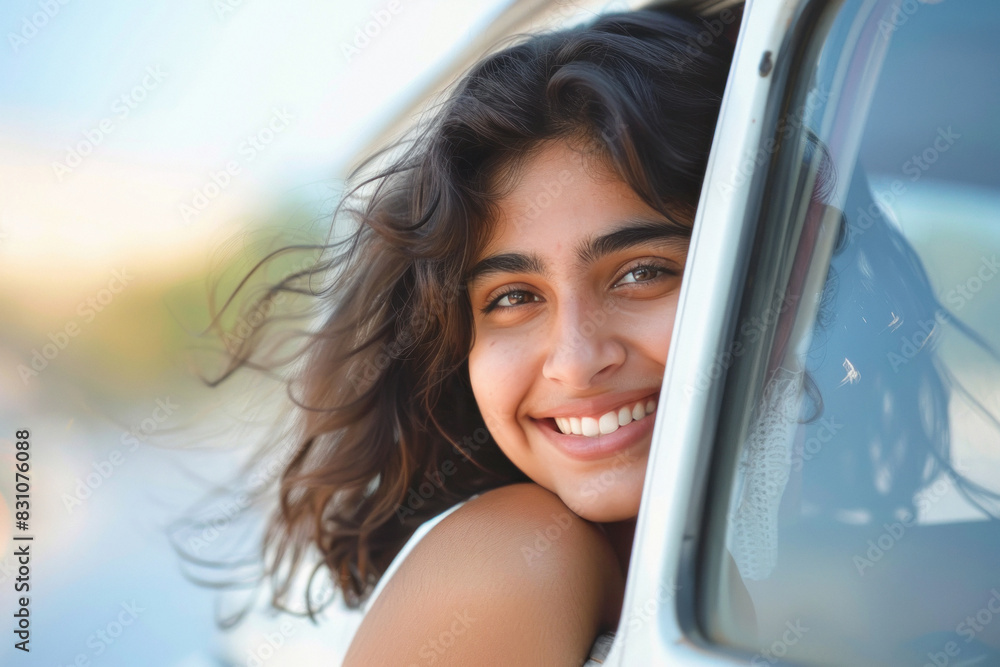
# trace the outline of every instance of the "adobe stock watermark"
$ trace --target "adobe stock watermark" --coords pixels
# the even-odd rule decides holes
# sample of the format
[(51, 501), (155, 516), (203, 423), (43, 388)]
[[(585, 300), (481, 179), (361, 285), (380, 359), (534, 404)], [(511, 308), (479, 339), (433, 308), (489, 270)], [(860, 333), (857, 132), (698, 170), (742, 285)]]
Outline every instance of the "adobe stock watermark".
[(241, 346), (252, 334), (255, 329), (275, 312), (276, 307), (286, 302), (287, 298), (285, 292), (278, 292), (275, 296), (257, 305), (246, 316), (241, 316), (231, 329), (223, 332), (221, 337), (226, 350), (231, 354), (235, 355), (239, 350)]
[[(903, 339), (898, 350), (887, 353), (887, 357), (893, 371), (898, 373), (900, 368), (906, 365), (923, 351), (933, 336), (939, 325), (947, 324), (951, 318), (951, 314), (943, 309), (939, 309), (930, 317), (919, 320), (917, 330)], [(964, 281), (947, 292), (944, 299), (953, 307), (952, 312), (958, 314), (1000, 271), (1000, 262), (995, 254), (988, 258), (983, 256), (976, 271)]]
[(980, 258), (980, 263), (974, 274), (968, 277), (964, 282), (957, 285), (945, 294), (945, 301), (952, 306), (953, 312), (959, 312), (971, 301), (975, 298), (987, 282), (991, 281), (1000, 271), (1000, 262), (995, 254), (988, 258), (984, 256)]
[[(928, 4), (925, 0), (904, 0), (899, 4), (892, 8), (892, 15), (887, 19), (881, 19), (878, 24), (879, 33), (884, 38), (888, 38), (897, 30), (908, 22), (908, 21), (923, 5)], [(932, 0), (932, 2), (936, 2), (940, 0)]]
[(672, 64), (678, 71), (682, 71), (703, 54), (704, 50), (725, 34), (726, 30), (737, 20), (739, 15), (730, 9), (726, 9), (710, 19), (703, 18), (699, 19), (705, 28), (694, 37), (689, 37), (683, 49), (677, 62)]
[(800, 472), (806, 462), (810, 461), (818, 455), (825, 444), (829, 443), (837, 433), (843, 428), (843, 424), (837, 422), (834, 417), (825, 417), (820, 420), (818, 431), (804, 442), (801, 449), (796, 449), (791, 460), (791, 467), (793, 471)]
[[(948, 493), (951, 486), (944, 477), (938, 477), (933, 484), (923, 489), (914, 497), (917, 513), (906, 512), (899, 520), (891, 523), (883, 523), (883, 532), (874, 540), (867, 540), (868, 549), (861, 555), (854, 555), (852, 561), (860, 576), (864, 576), (866, 571), (882, 560), (886, 554), (893, 549), (896, 544), (904, 538), (907, 530), (917, 524), (917, 519), (921, 513), (925, 513), (935, 504)], [(954, 469), (961, 474), (966, 473), (966, 468), (957, 464)]]
[[(447, 479), (456, 473), (459, 468), (453, 459), (447, 458), (438, 468), (424, 472), (424, 479), (416, 488), (410, 487), (406, 503), (397, 507), (395, 513), (400, 523), (404, 523), (408, 516), (412, 516), (441, 489), (445, 488)], [(475, 430), (472, 436), (464, 436), (460, 445), (461, 461), (466, 462), (472, 457), (472, 453), (477, 451), (488, 442), (490, 435), (486, 428), (480, 427)]]
[[(934, 138), (926, 148), (912, 156), (901, 165), (900, 169), (910, 182), (918, 182), (945, 153), (963, 136), (953, 130), (951, 125), (946, 128), (938, 127)], [(896, 178), (885, 188), (873, 193), (872, 201), (866, 208), (858, 207), (856, 221), (849, 229), (854, 236), (860, 236), (873, 226), (876, 220), (881, 214), (880, 208), (890, 209), (897, 199), (905, 195), (907, 191), (907, 185), (902, 179)]]
[(246, 667), (261, 667), (285, 644), (288, 639), (294, 635), (296, 629), (293, 623), (286, 619), (281, 622), (276, 632), (267, 633), (264, 638), (256, 647), (249, 650), (246, 662)]
[(348, 64), (365, 49), (370, 45), (371, 41), (380, 35), (383, 29), (387, 27), (394, 17), (401, 11), (402, 7), (400, 0), (389, 0), (384, 7), (374, 10), (370, 14), (370, 19), (363, 24), (356, 27), (351, 44), (343, 41), (340, 46), (341, 52)]
[[(47, 335), (49, 342), (43, 344), (40, 349), (32, 348), (30, 365), (20, 364), (16, 367), (23, 384), (27, 385), (30, 379), (36, 377), (47, 368), (82, 330), (81, 325), (76, 319), (72, 319), (61, 328)], [(111, 304), (117, 294), (121, 293), (134, 278), (126, 269), (112, 270), (112, 276), (104, 288), (78, 304), (76, 311), (83, 324), (89, 324), (107, 307)]]
[(120, 442), (126, 449), (112, 449), (107, 456), (91, 464), (93, 470), (82, 477), (78, 477), (72, 493), (63, 493), (61, 499), (68, 513), (72, 514), (75, 509), (83, 504), (106, 481), (113, 476), (116, 470), (125, 462), (127, 454), (133, 453), (143, 441), (172, 416), (180, 406), (168, 398), (155, 400), (156, 405), (149, 417), (143, 419), (140, 423), (121, 435)]
[[(673, 62), (664, 62), (663, 66), (681, 72), (692, 64), (718, 39), (724, 35), (727, 29), (735, 23), (739, 17), (736, 12), (726, 9), (711, 17), (699, 19), (704, 28), (693, 37), (688, 37), (685, 44), (681, 46)], [(598, 15), (632, 11), (629, 3), (622, 0), (611, 0), (596, 10), (582, 11), (578, 0), (557, 0), (556, 4), (559, 8), (551, 24), (564, 24), (578, 15), (585, 21), (589, 21)]]
[[(393, 361), (399, 358), (418, 338), (414, 332), (421, 331), (428, 321), (427, 313), (417, 312), (406, 328), (392, 340), (381, 343), (378, 351), (369, 357), (356, 361), (348, 373), (348, 378), (356, 393), (364, 392), (377, 380)], [(608, 299), (604, 301), (600, 307), (588, 311), (583, 322), (573, 329), (571, 339), (564, 346), (569, 350), (577, 350), (603, 326), (612, 314), (619, 311), (619, 306), (616, 301)], [(449, 304), (461, 295), (467, 294), (469, 288), (464, 284), (454, 284), (446, 287), (439, 295), (438, 303)]]
[(680, 587), (674, 578), (669, 582), (660, 582), (655, 594), (648, 597), (638, 609), (633, 607), (628, 617), (627, 621), (630, 631), (635, 631), (654, 618), (662, 606), (675, 598)]
[[(249, 313), (238, 318), (232, 327), (222, 332), (221, 337), (224, 346), (229, 353), (235, 355), (239, 350), (242, 344), (252, 335), (254, 330), (275, 312), (277, 306), (285, 304), (288, 300), (287, 291), (281, 290), (273, 296), (261, 302), (256, 303)], [(290, 276), (316, 266), (317, 258), (304, 257), (293, 262), (286, 276)]]
[[(428, 322), (428, 313), (417, 312), (406, 328), (394, 340), (382, 343), (378, 352), (370, 357), (357, 361), (349, 373), (349, 379), (356, 392), (364, 391), (374, 383), (385, 369), (417, 340), (416, 331), (421, 331)], [(546, 208), (564, 193), (564, 187), (575, 179), (570, 169), (562, 169), (555, 179), (544, 183), (541, 191), (536, 194), (514, 220), (513, 225), (519, 231), (529, 222), (536, 220)], [(600, 309), (589, 312), (586, 319), (575, 332), (569, 349), (576, 349), (606, 322), (610, 314), (618, 311), (618, 304), (607, 300)], [(445, 305), (452, 304), (458, 297), (468, 294), (468, 284), (459, 283), (446, 286), (438, 296), (438, 302)]]
[(780, 638), (776, 640), (766, 649), (760, 651), (751, 659), (750, 664), (754, 667), (761, 667), (779, 662), (788, 652), (789, 648), (795, 646), (811, 629), (803, 625), (800, 619), (793, 621), (786, 621), (786, 629)]
[(423, 643), (418, 652), (421, 663), (411, 663), (410, 667), (417, 667), (421, 664), (432, 665), (436, 663), (476, 621), (477, 619), (471, 616), (468, 610), (461, 612), (455, 612), (452, 616), (452, 620), (448, 628), (440, 632)]
[(774, 135), (768, 136), (754, 152), (746, 154), (735, 166), (735, 170), (727, 181), (720, 185), (720, 191), (727, 196), (731, 196), (737, 188), (743, 187), (754, 174), (758, 168), (766, 164), (779, 148), (785, 138), (798, 131), (804, 126), (807, 116), (827, 102), (830, 92), (823, 87), (817, 86), (809, 96), (804, 104), (781, 118)]
[(569, 507), (576, 515), (581, 515), (598, 500), (605, 491), (614, 487), (620, 480), (622, 476), (638, 459), (633, 455), (626, 452), (621, 452), (615, 456), (611, 467), (602, 471), (596, 478), (588, 478), (579, 488), (580, 500)]
[(570, 350), (575, 351), (585, 344), (586, 341), (594, 336), (605, 324), (612, 314), (619, 311), (619, 307), (617, 301), (611, 300), (605, 300), (602, 304), (600, 308), (594, 309), (588, 311), (583, 322), (573, 329), (571, 338), (566, 347)]
[(117, 127), (122, 122), (168, 77), (160, 65), (146, 67), (144, 75), (137, 84), (114, 100), (110, 106), (111, 117), (102, 118), (94, 127), (82, 131), (83, 139), (71, 146), (67, 145), (63, 161), (53, 161), (51, 166), (58, 182), (62, 181), (84, 162), (85, 158), (91, 155)]
[(531, 545), (522, 545), (520, 551), (526, 563), (530, 564), (537, 559), (562, 537), (563, 533), (572, 525), (573, 518), (568, 511), (550, 514), (553, 521), (542, 529), (534, 530), (535, 539)]
[(777, 319), (779, 315), (792, 305), (792, 297), (786, 296), (779, 299), (777, 292), (766, 310), (762, 313), (753, 316), (743, 321), (738, 330), (739, 336), (732, 341), (728, 349), (716, 356), (708, 369), (700, 369), (693, 384), (684, 386), (684, 394), (690, 398), (697, 392), (706, 392), (711, 386), (712, 382), (720, 379), (727, 370), (741, 357), (748, 351), (749, 347), (757, 342), (763, 334)]
[[(989, 591), (991, 595), (983, 606), (975, 613), (968, 616), (956, 626), (955, 633), (964, 638), (966, 644), (973, 642), (977, 635), (985, 630), (995, 617), (1000, 616), (1000, 590), (993, 588)], [(970, 662), (953, 662), (961, 653), (961, 647), (956, 641), (947, 641), (940, 651), (932, 651), (927, 653), (928, 661), (921, 667), (948, 667), (953, 664), (969, 665), (974, 664), (979, 664), (979, 660), (975, 659)]]
[(251, 505), (251, 498), (247, 493), (241, 492), (234, 498), (225, 498), (217, 504), (218, 513), (206, 520), (199, 523), (203, 525), (200, 535), (194, 535), (188, 538), (186, 547), (194, 553), (198, 554), (225, 533), (236, 519)]
[[(429, 313), (417, 311), (408, 321), (402, 331), (392, 341), (384, 341), (380, 346), (379, 351), (372, 356), (356, 362), (348, 372), (348, 378), (357, 394), (363, 392), (375, 382), (392, 361), (399, 358), (418, 338), (417, 332), (423, 332), (430, 321)], [(467, 284), (457, 282), (444, 285), (442, 290), (436, 294), (436, 303), (440, 305), (449, 305), (468, 293)]]
[(356, 393), (360, 395), (376, 382), (383, 372), (394, 360), (399, 359), (402, 355), (417, 339), (413, 332), (425, 325), (427, 321), (424, 314), (418, 313), (403, 332), (391, 341), (382, 343), (378, 352), (372, 356), (355, 363), (348, 371), (348, 377)]
[(920, 354), (931, 339), (938, 326), (947, 323), (949, 316), (942, 310), (937, 310), (933, 317), (922, 319), (917, 322), (918, 327), (916, 331), (908, 336), (904, 336), (898, 351), (889, 351), (886, 356), (894, 373), (898, 373), (900, 368), (910, 363), (910, 361)]
[(278, 476), (296, 452), (296, 447), (289, 445), (268, 457), (266, 461), (257, 465), (249, 477), (247, 488), (231, 497), (223, 498), (208, 512), (209, 518), (197, 522), (202, 527), (200, 533), (188, 537), (186, 545), (189, 550), (197, 554), (221, 537), (241, 514), (252, 505), (252, 497)]
[(573, 521), (583, 515), (604, 492), (614, 487), (620, 480), (625, 471), (630, 470), (631, 464), (639, 460), (634, 456), (622, 451), (615, 458), (612, 467), (603, 470), (597, 477), (586, 480), (579, 488), (580, 500), (571, 500), (566, 504), (572, 513), (563, 512), (549, 514), (553, 521), (544, 527), (534, 531), (534, 540), (531, 545), (522, 545), (520, 551), (526, 563), (530, 564), (553, 546), (563, 535)]
[(179, 203), (179, 212), (185, 226), (197, 218), (232, 184), (234, 178), (241, 173), (243, 168), (254, 160), (275, 141), (276, 137), (287, 129), (294, 118), (288, 110), (274, 108), (264, 127), (246, 137), (240, 144), (237, 151), (240, 158), (227, 161), (219, 170), (210, 171), (208, 180), (202, 185), (194, 189), (190, 200)]
[(993, 621), (995, 617), (1000, 617), (1000, 592), (996, 587), (990, 590), (991, 595), (982, 608), (979, 609), (974, 615), (970, 615), (964, 620), (956, 626), (955, 632), (965, 638), (966, 643), (972, 642), (978, 634), (983, 632), (988, 625)]
[(132, 626), (138, 618), (146, 609), (137, 605), (135, 600), (120, 603), (120, 609), (113, 619), (89, 635), (86, 641), (86, 647), (92, 650), (89, 655), (83, 652), (77, 653), (72, 662), (65, 667), (92, 667), (92, 660), (105, 654), (119, 639), (128, 627)]
[(61, 10), (71, 0), (40, 0), (37, 4), (38, 10), (22, 18), (20, 28), (17, 32), (11, 31), (7, 34), (8, 41), (15, 54), (40, 32)]

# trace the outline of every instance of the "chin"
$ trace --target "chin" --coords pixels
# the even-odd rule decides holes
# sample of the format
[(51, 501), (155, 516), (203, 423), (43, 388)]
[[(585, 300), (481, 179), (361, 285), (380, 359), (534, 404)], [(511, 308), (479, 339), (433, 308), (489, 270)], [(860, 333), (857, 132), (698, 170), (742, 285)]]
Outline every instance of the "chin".
[(606, 473), (602, 475), (595, 475), (583, 480), (576, 480), (561, 484), (556, 492), (567, 506), (580, 517), (596, 523), (608, 523), (633, 519), (638, 515), (645, 472), (644, 466), (638, 469), (631, 469), (612, 477)]

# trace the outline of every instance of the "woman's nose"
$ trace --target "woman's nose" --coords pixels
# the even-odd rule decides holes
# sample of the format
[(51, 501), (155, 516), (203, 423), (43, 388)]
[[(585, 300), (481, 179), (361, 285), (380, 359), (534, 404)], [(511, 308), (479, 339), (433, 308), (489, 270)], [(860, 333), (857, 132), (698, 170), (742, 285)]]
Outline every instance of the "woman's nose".
[(615, 336), (614, 315), (612, 310), (596, 302), (574, 301), (560, 306), (553, 316), (547, 353), (543, 368), (543, 377), (573, 389), (582, 390), (588, 388), (625, 362), (626, 354), (625, 345)]

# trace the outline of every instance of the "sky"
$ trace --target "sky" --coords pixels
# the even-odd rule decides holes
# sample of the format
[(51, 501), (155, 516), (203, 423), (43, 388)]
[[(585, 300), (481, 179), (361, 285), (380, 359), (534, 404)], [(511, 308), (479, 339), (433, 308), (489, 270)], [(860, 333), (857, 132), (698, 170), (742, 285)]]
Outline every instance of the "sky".
[(44, 2), (5, 1), (0, 23), (5, 39), (0, 54), (0, 223), (5, 261), (0, 271), (6, 279), (61, 283), (69, 275), (99, 271), (117, 256), (139, 257), (147, 268), (169, 270), (221, 228), (240, 223), (282, 197), (310, 197), (336, 187), (349, 162), (396, 112), (400, 104), (422, 89), (435, 71), (507, 3), (503, 1), (406, 0), (363, 2), (296, 0), (281, 3), (250, 0), (201, 0), (186, 3)]

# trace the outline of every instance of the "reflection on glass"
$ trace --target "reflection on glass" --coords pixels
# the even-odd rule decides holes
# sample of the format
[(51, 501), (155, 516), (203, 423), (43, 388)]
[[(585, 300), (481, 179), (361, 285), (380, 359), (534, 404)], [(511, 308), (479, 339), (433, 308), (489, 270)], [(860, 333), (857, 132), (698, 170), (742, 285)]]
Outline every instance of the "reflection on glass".
[[(1000, 80), (990, 73), (1000, 56), (1000, 6), (987, 2), (853, 1), (844, 2), (820, 21), (790, 97), (800, 123), (779, 122), (780, 156), (770, 181), (736, 337), (745, 347), (728, 376), (718, 445), (729, 467), (717, 470), (717, 505), (709, 552), (728, 548), (753, 600), (757, 629), (734, 613), (723, 589), (706, 585), (701, 621), (708, 639), (751, 651), (755, 666), (788, 660), (811, 664), (1000, 665), (1000, 279), (1000, 125)], [(723, 579), (725, 564), (708, 558), (709, 581)]]

